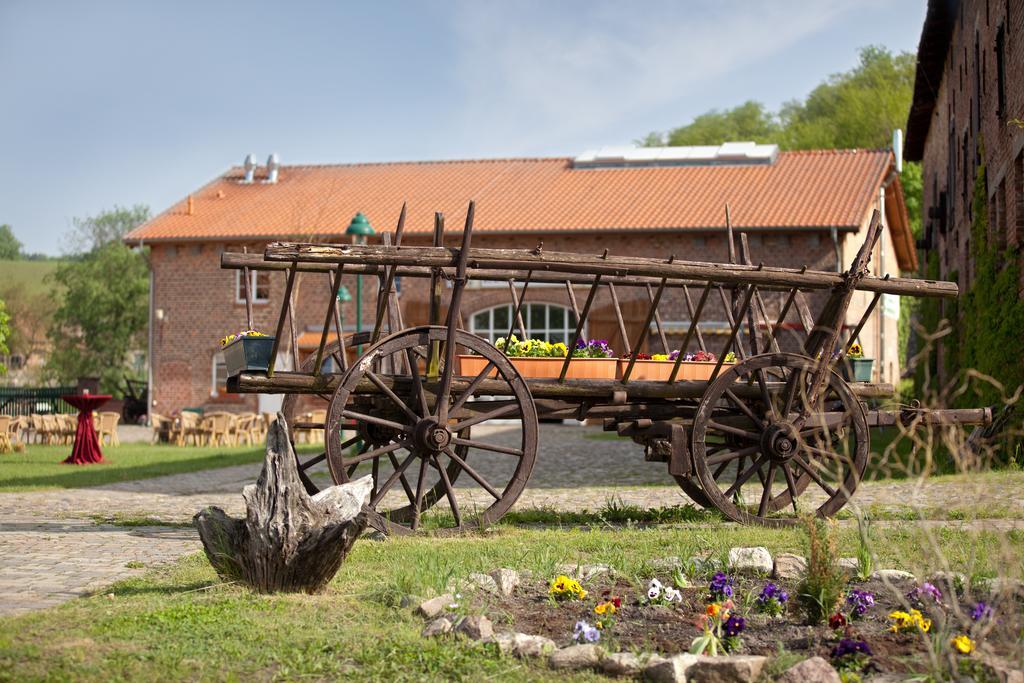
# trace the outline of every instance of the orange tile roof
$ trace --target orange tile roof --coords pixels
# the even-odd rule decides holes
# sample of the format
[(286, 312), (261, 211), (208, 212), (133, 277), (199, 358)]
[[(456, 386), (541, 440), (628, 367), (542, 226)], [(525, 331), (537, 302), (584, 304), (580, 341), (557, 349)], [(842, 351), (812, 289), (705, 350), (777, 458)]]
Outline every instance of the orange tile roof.
[(126, 239), (151, 241), (274, 239), (338, 239), (355, 213), (362, 211), (377, 230), (393, 230), (403, 201), (408, 201), (407, 232), (431, 232), (434, 211), (444, 212), (448, 229), (461, 231), (468, 200), (477, 200), (476, 229), (482, 231), (664, 230), (723, 227), (725, 202), (729, 202), (735, 228), (824, 228), (855, 229), (861, 225), (893, 160), (888, 150), (781, 151), (775, 164), (574, 169), (570, 158), (532, 158), (310, 166), (282, 166), (277, 184), (262, 183), (266, 171), (261, 168), (254, 184), (241, 184), (242, 169), (234, 168), (195, 192), (186, 198), (130, 233)]

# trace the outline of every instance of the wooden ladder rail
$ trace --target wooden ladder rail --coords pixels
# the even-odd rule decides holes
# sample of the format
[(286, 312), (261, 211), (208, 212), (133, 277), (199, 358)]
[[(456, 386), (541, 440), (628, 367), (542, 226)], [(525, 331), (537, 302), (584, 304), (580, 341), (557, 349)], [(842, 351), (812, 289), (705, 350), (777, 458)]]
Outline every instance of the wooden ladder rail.
[(700, 350), (705, 350), (703, 340), (699, 328), (699, 321), (711, 290), (714, 284), (709, 281), (704, 287), (695, 312), (690, 297), (688, 288), (684, 287), (684, 293), (690, 317), (690, 324), (681, 347), (678, 352), (674, 365), (667, 383), (671, 384), (675, 382), (687, 348), (692, 337), (696, 334)]

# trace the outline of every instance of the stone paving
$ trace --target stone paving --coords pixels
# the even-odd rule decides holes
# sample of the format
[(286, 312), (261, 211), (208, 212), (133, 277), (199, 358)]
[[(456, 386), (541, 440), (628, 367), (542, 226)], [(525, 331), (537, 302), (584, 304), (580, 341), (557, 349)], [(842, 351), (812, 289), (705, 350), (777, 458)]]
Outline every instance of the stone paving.
[[(169, 527), (129, 527), (98, 523), (97, 518), (150, 516), (170, 523), (186, 523), (203, 507), (216, 504), (235, 516), (245, 514), (240, 489), (256, 479), (259, 463), (79, 489), (0, 494), (0, 615), (47, 607), (144, 570), (125, 566), (129, 563), (152, 566), (202, 549), (192, 529)], [(626, 439), (604, 440), (597, 428), (541, 424), (540, 452), (530, 481), (516, 508), (549, 507), (561, 510), (597, 510), (612, 500), (645, 508), (684, 504), (689, 501), (666, 473), (665, 463), (644, 463), (641, 447)], [(935, 522), (939, 525), (1002, 529), (1024, 527), (1024, 502), (1014, 484), (966, 486), (961, 482), (904, 482), (883, 484), (865, 483), (858, 490), (855, 500), (861, 506), (872, 504), (942, 508), (991, 504), (1010, 510), (1009, 519), (968, 522)], [(464, 475), (457, 481), (457, 499), (464, 510), (489, 503), (487, 496)], [(498, 444), (510, 438), (508, 430), (500, 427), (473, 433), (475, 438)], [(484, 477), (501, 476), (500, 467), (479, 463)], [(314, 478), (329, 483), (326, 471), (320, 466)], [(390, 500), (405, 505), (404, 495), (399, 489)]]

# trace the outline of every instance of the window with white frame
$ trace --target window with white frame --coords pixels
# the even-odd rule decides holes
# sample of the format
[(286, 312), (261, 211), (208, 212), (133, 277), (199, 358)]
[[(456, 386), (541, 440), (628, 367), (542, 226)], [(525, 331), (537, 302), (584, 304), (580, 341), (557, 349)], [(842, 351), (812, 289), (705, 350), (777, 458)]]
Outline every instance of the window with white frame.
[[(270, 271), (263, 271), (251, 270), (249, 273), (252, 298), (253, 303), (265, 303), (269, 302), (270, 296)], [(236, 303), (245, 303), (245, 287), (241, 270), (236, 270)]]
[[(547, 341), (551, 343), (570, 343), (578, 320), (574, 313), (565, 307), (553, 304), (535, 303), (527, 303), (523, 305), (521, 313), (528, 337)], [(470, 319), (470, 331), (492, 342), (507, 335), (511, 326), (513, 309), (510, 303), (476, 312)], [(512, 330), (517, 337), (521, 335), (518, 324)]]
[(226, 392), (227, 370), (226, 364), (223, 352), (218, 352), (213, 355), (212, 363), (211, 382), (210, 397), (216, 397)]

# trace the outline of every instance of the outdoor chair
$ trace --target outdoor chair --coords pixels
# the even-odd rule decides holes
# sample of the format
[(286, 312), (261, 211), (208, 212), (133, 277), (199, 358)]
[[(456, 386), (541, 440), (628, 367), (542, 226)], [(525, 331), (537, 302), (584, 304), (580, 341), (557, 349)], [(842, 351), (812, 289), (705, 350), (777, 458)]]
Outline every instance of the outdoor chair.
[(105, 411), (98, 414), (98, 422), (97, 437), (102, 447), (103, 443), (105, 438), (110, 446), (120, 446), (117, 430), (118, 425), (121, 415), (115, 412)]
[(44, 443), (45, 433), (45, 427), (41, 415), (32, 412), (29, 417), (31, 443)]
[(182, 446), (186, 445), (191, 438), (193, 445), (199, 446), (202, 445), (203, 433), (200, 423), (200, 416), (196, 413), (189, 411), (183, 411), (177, 421), (176, 441), (177, 445)]
[(165, 416), (155, 413), (150, 413), (150, 424), (153, 431), (151, 443), (155, 444), (162, 442), (172, 443), (174, 440), (172, 435), (174, 424), (174, 420)]
[(232, 445), (231, 440), (231, 433), (233, 416), (228, 413), (220, 412), (207, 414), (201, 422), (206, 445), (213, 446), (219, 445), (228, 446)]
[(14, 447), (10, 431), (13, 420), (10, 416), (0, 415), (0, 453), (4, 453), (13, 451)]
[(253, 413), (245, 413), (237, 416), (236, 431), (236, 444), (254, 445), (258, 442), (259, 434), (259, 429), (258, 424), (261, 420), (257, 414)]

